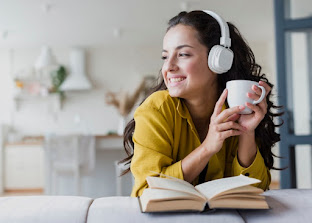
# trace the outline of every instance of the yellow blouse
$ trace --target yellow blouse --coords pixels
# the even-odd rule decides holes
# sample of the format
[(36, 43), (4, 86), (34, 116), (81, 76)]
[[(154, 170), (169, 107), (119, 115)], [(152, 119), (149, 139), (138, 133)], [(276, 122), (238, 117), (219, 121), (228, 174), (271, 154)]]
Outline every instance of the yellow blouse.
[[(134, 175), (135, 181), (131, 196), (140, 196), (145, 188), (147, 188), (146, 177), (156, 175), (155, 172), (161, 173), (181, 179), (184, 179), (181, 164), (181, 160), (184, 158), (201, 144), (199, 137), (189, 112), (186, 106), (181, 99), (171, 97), (166, 89), (154, 93), (145, 100), (143, 104), (138, 107), (134, 114), (135, 124), (135, 130), (133, 136), (134, 148), (134, 152), (131, 164), (131, 171)], [(243, 174), (261, 180), (261, 183), (254, 185), (265, 190), (268, 189), (271, 179), (269, 170), (266, 166), (258, 148), (257, 154), (252, 164), (247, 168), (242, 167), (239, 163), (237, 157), (237, 151), (238, 137), (231, 137), (225, 141), (222, 148), (217, 154), (213, 155), (209, 161), (208, 169), (205, 177), (205, 181), (209, 181), (215, 179)], [(194, 186), (198, 184), (198, 176), (193, 182)]]

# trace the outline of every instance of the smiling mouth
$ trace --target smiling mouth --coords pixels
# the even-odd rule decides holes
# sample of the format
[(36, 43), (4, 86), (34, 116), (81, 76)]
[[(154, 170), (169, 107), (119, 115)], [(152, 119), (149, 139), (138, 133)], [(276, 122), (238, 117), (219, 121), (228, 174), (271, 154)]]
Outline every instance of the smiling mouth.
[(180, 78), (171, 78), (168, 80), (172, 83), (177, 83), (182, 81), (186, 79), (187, 78), (178, 77)]

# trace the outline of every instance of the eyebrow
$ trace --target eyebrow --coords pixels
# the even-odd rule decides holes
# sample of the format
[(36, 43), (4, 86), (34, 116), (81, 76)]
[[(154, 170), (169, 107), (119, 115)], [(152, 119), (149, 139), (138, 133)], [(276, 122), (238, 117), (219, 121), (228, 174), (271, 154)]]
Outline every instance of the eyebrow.
[[(195, 48), (189, 45), (185, 44), (184, 45), (180, 45), (176, 47), (176, 50), (186, 47)], [(168, 52), (168, 51), (163, 49), (162, 52)]]

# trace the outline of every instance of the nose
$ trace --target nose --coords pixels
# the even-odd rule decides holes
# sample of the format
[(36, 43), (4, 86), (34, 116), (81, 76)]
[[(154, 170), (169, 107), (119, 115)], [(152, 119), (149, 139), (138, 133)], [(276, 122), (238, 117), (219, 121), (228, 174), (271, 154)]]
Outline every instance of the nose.
[(163, 71), (170, 72), (172, 72), (178, 70), (178, 67), (177, 62), (175, 58), (171, 57), (172, 58), (169, 58), (164, 62), (163, 67)]

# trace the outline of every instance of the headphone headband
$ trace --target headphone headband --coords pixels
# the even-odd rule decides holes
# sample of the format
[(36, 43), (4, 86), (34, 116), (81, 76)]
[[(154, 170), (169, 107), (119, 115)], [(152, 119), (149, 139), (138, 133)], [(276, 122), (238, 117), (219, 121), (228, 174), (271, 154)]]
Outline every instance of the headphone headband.
[(225, 73), (231, 69), (233, 61), (234, 55), (234, 54), (230, 48), (231, 46), (231, 42), (228, 24), (220, 16), (213, 12), (211, 11), (206, 10), (202, 11), (208, 14), (213, 17), (219, 24), (221, 31), (220, 45), (215, 45), (210, 49), (208, 57), (208, 65), (211, 70), (216, 73), (220, 74)]
[(211, 16), (216, 19), (220, 26), (221, 32), (220, 45), (224, 46), (225, 47), (231, 47), (231, 40), (229, 32), (229, 28), (228, 25), (224, 19), (217, 14), (211, 11), (207, 10), (203, 10), (203, 11)]

